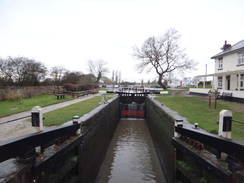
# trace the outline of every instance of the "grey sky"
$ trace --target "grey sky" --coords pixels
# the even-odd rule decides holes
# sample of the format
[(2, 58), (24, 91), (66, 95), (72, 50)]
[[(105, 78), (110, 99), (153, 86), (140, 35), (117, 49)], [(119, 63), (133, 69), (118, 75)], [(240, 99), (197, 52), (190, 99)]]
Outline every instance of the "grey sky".
[[(24, 56), (29, 58), (33, 58), (44, 63), (47, 67), (58, 66), (63, 66), (68, 69), (74, 71), (81, 71), (88, 74), (87, 65), (87, 60), (91, 59), (95, 60), (100, 59), (106, 60), (109, 64), (110, 71), (115, 70), (121, 70), (123, 80), (136, 81), (143, 79), (146, 81), (155, 79), (155, 74), (137, 74), (134, 68), (137, 61), (132, 58), (132, 46), (136, 45), (140, 46), (149, 36), (161, 36), (168, 28), (174, 28), (178, 30), (181, 35), (181, 42), (182, 48), (186, 48), (186, 52), (190, 58), (198, 62), (198, 70), (188, 74), (185, 76), (193, 76), (205, 73), (205, 65), (208, 64), (208, 73), (214, 72), (213, 65), (214, 61), (209, 58), (221, 51), (220, 48), (226, 39), (231, 44), (235, 44), (244, 38), (244, 0), (238, 0), (159, 0), (0, 0), (0, 57), (4, 58), (8, 56)], [(106, 76), (111, 77), (111, 72)]]

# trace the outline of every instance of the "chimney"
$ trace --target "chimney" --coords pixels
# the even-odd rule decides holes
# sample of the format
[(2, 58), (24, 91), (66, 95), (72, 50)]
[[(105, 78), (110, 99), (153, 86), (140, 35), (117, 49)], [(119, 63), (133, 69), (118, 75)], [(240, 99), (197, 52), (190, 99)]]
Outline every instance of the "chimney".
[(228, 48), (231, 47), (231, 44), (227, 44), (227, 41), (225, 39), (225, 43), (221, 49), (224, 51)]

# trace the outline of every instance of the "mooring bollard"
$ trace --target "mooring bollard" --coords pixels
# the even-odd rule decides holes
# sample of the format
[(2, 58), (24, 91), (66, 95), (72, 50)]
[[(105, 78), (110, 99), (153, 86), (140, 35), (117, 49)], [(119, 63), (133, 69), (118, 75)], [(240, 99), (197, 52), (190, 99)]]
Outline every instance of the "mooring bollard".
[(194, 123), (195, 129), (198, 129), (198, 123)]
[(43, 111), (41, 107), (39, 106), (35, 106), (37, 107), (33, 107), (31, 111), (32, 125), (32, 126), (36, 128), (36, 132), (39, 132), (43, 130)]
[(218, 135), (226, 138), (231, 139), (231, 133), (232, 117), (232, 112), (227, 110), (222, 110), (219, 114), (219, 126)]
[[(175, 127), (183, 127), (183, 120), (181, 119), (176, 119), (175, 122)], [(178, 133), (174, 131), (174, 137), (180, 138), (181, 134)]]
[[(79, 116), (73, 116), (73, 124), (80, 124), (81, 123), (80, 118)], [(80, 134), (81, 132), (81, 126), (76, 132), (76, 134)]]

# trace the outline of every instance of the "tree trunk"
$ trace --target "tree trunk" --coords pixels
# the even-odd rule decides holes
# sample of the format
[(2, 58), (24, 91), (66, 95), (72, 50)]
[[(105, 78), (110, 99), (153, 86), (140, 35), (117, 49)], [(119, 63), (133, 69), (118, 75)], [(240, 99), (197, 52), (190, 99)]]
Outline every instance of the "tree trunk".
[(162, 83), (163, 75), (159, 75), (158, 79), (158, 83), (160, 87), (161, 86), (165, 91), (167, 89), (165, 85)]
[(99, 72), (97, 77), (96, 80), (97, 85), (98, 84), (101, 78), (102, 74), (102, 72)]

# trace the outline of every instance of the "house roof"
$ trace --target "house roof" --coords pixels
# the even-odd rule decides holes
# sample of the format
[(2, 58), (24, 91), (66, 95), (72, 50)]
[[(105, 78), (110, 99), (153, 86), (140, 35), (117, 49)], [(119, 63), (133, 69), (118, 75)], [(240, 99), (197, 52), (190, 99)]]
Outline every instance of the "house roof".
[(221, 72), (209, 74), (194, 76), (197, 77), (202, 77), (217, 76), (229, 75), (238, 74), (244, 74), (244, 69), (240, 69), (242, 70), (231, 71)]
[(243, 40), (239, 42), (232, 46), (231, 46), (223, 51), (217, 54), (210, 58), (213, 59), (214, 59), (223, 55), (233, 52), (237, 51), (243, 48), (244, 48), (244, 40)]

